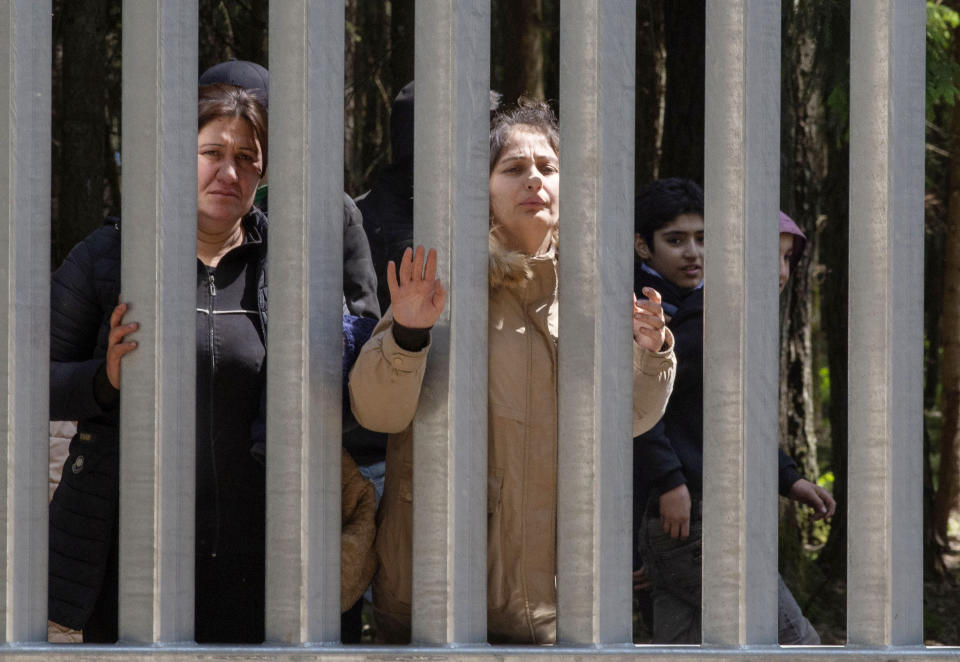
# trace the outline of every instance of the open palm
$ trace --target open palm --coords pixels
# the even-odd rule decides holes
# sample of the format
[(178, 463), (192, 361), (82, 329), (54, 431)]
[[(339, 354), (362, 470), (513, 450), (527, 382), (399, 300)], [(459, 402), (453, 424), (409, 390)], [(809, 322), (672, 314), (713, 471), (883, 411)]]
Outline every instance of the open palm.
[(390, 293), (393, 317), (398, 324), (410, 328), (429, 328), (433, 326), (442, 312), (445, 304), (445, 291), (441, 282), (436, 276), (437, 257), (435, 249), (431, 249), (425, 256), (424, 246), (418, 246), (414, 252), (409, 247), (403, 252), (398, 275), (395, 263), (389, 261), (387, 269), (387, 282)]

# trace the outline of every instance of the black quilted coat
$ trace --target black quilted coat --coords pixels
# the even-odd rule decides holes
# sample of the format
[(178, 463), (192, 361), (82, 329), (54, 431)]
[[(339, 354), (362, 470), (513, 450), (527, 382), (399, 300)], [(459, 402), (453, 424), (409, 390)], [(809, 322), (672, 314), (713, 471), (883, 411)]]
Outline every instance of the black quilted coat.
[[(49, 619), (79, 630), (88, 620), (104, 582), (111, 546), (115, 546), (118, 500), (118, 407), (101, 405), (96, 393), (96, 376), (105, 363), (110, 317), (120, 295), (120, 228), (118, 219), (110, 219), (76, 246), (53, 276), (51, 290), (50, 420), (78, 420), (78, 430), (70, 446), (61, 481), (50, 504)], [(267, 289), (265, 265), (266, 241), (257, 257), (258, 306), (261, 330), (265, 338)], [(245, 217), (244, 222), (266, 237), (266, 216), (255, 208)]]

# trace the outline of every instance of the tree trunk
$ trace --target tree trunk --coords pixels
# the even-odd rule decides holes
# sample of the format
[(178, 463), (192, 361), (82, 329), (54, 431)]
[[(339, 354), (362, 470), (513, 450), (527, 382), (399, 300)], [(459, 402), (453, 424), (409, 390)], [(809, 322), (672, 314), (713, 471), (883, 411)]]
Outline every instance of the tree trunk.
[(492, 68), (494, 72), (493, 88), (502, 93), (504, 102), (513, 103), (522, 95), (540, 99), (544, 98), (543, 9), (541, 0), (498, 0), (493, 3)]
[(684, 177), (703, 185), (704, 135), (705, 32), (705, 0), (671, 0), (664, 3), (664, 14), (666, 57), (666, 80), (664, 125), (659, 177)]
[(58, 31), (62, 47), (62, 65), (57, 103), (59, 122), (59, 150), (56, 150), (57, 203), (53, 221), (53, 264), (58, 266), (72, 247), (103, 222), (104, 212), (105, 166), (102, 149), (107, 139), (106, 114), (105, 38), (107, 27), (107, 0), (71, 0), (59, 3)]
[[(846, 109), (837, 103), (832, 109), (828, 107), (823, 128), (823, 142), (826, 146), (825, 175), (819, 203), (823, 220), (818, 239), (819, 253), (823, 266), (820, 301), (820, 321), (826, 348), (829, 383), (830, 458), (835, 478), (834, 495), (837, 502), (837, 511), (830, 524), (829, 538), (819, 558), (825, 572), (830, 578), (843, 579), (846, 571), (847, 465), (848, 432), (847, 428), (848, 366), (848, 227), (849, 151)], [(820, 96), (826, 100), (833, 98), (849, 99), (849, 35), (850, 23), (849, 4), (843, 1), (821, 4), (815, 36), (815, 68)]]
[[(933, 515), (933, 526), (936, 537), (941, 546), (947, 546), (947, 525), (952, 511), (957, 508), (960, 477), (960, 462), (958, 458), (958, 444), (960, 440), (960, 151), (960, 103), (953, 106), (950, 132), (951, 156), (943, 283), (942, 341), (943, 345), (942, 366), (942, 425), (940, 439), (940, 464), (938, 474), (938, 484)], [(960, 34), (955, 33), (954, 40), (960, 57)]]
[(559, 16), (560, 0), (542, 0), (542, 32), (544, 59), (544, 98), (548, 100), (557, 100), (559, 95)]
[(267, 66), (268, 24), (268, 5), (267, 0), (247, 0), (247, 2), (233, 4), (233, 19), (235, 46), (238, 58), (256, 62)]
[(120, 180), (120, 165), (122, 86), (121, 54), (122, 48), (122, 0), (108, 0), (108, 9), (106, 45), (106, 116), (107, 130), (104, 136), (103, 156), (106, 172), (106, 187), (104, 193), (104, 203), (108, 215), (120, 216), (121, 199)]
[(391, 103), (402, 87), (412, 80), (414, 75), (414, 27), (415, 5), (414, 0), (390, 0), (390, 48), (388, 64), (390, 73), (389, 81), (390, 97)]
[(348, 25), (347, 44), (347, 80), (345, 126), (345, 187), (351, 195), (362, 194), (372, 171), (388, 162), (389, 133), (388, 128), (390, 107), (393, 100), (383, 83), (390, 46), (390, 28), (386, 4), (360, 1), (347, 2), (346, 15)]
[(781, 297), (781, 317), (780, 440), (809, 480), (815, 481), (818, 476), (814, 407), (811, 396), (814, 392), (812, 357), (812, 287), (811, 270), (817, 250), (816, 223), (816, 206), (820, 182), (823, 178), (823, 154), (816, 128), (823, 122), (822, 106), (815, 85), (811, 85), (814, 46), (810, 32), (810, 8), (794, 6), (792, 2), (785, 2), (783, 12), (781, 134), (781, 208), (793, 218), (808, 238), (803, 257), (794, 269)]
[(243, 59), (249, 59), (238, 55), (236, 51), (232, 17), (223, 0), (199, 0), (198, 7), (198, 15), (199, 23), (205, 27), (199, 31), (199, 73), (204, 71), (215, 64), (232, 58)]
[(636, 155), (635, 184), (637, 189), (658, 177), (660, 152), (663, 134), (663, 124), (665, 77), (665, 50), (663, 28), (663, 0), (638, 0), (636, 16), (637, 29), (636, 48), (636, 104), (635, 127)]

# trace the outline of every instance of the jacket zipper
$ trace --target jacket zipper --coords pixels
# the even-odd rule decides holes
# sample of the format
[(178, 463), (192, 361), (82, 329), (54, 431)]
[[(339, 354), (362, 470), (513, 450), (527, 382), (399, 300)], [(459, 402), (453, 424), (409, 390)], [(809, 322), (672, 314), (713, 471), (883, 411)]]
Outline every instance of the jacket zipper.
[(213, 273), (208, 273), (208, 285), (210, 298), (209, 321), (210, 375), (209, 386), (210, 390), (209, 399), (211, 409), (209, 417), (209, 438), (211, 461), (214, 485), (215, 527), (215, 535), (212, 547), (212, 557), (217, 556), (219, 546), (220, 524), (219, 491), (219, 485), (214, 446), (214, 418), (212, 409), (214, 405), (216, 361), (215, 356), (215, 328), (214, 330), (216, 291), (215, 278)]
[(529, 326), (531, 333), (525, 333), (526, 345), (526, 386), (524, 396), (524, 410), (523, 415), (526, 423), (523, 427), (523, 447), (521, 505), (521, 529), (520, 533), (521, 541), (522, 587), (524, 606), (524, 616), (532, 641), (537, 642), (536, 630), (530, 608), (530, 601), (527, 580), (527, 523), (526, 519), (527, 507), (527, 495), (528, 485), (527, 468), (529, 460), (530, 430), (531, 389), (533, 382), (533, 334), (536, 318), (531, 309), (530, 293), (528, 288), (524, 288), (522, 298), (522, 311), (527, 320), (525, 324)]

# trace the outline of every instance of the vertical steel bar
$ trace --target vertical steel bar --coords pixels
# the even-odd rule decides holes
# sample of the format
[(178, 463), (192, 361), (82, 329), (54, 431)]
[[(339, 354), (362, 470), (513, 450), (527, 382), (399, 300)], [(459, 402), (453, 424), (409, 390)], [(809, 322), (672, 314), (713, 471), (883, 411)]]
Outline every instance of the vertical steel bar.
[(486, 642), (486, 557), (487, 427), (487, 316), (488, 152), (490, 5), (486, 0), (417, 0), (415, 12), (415, 77), (416, 81), (414, 199), (415, 242), (438, 249), (438, 274), (451, 293), (444, 313), (432, 331), (432, 345), (414, 429), (413, 574), (412, 639), (417, 642), (435, 644)]
[(851, 107), (858, 110), (850, 116), (849, 401), (848, 642), (868, 646), (918, 645), (922, 643), (922, 419), (924, 175), (925, 13), (924, 3), (854, 1), (851, 10)]
[(0, 517), (2, 521), (3, 543), (0, 573), (3, 589), (0, 599), (0, 626), (4, 643), (46, 640), (47, 586), (47, 491), (49, 374), (50, 180), (52, 22), (49, 3), (26, 0), (4, 0), (0, 2), (0, 134), (0, 196), (6, 201), (0, 208), (0, 313), (3, 338), (0, 370), (6, 405), (0, 412), (0, 442), (4, 466), (0, 474)]
[(121, 279), (123, 299), (131, 303), (126, 319), (139, 321), (138, 349), (124, 358), (120, 419), (120, 496), (119, 635), (122, 641), (142, 643), (182, 641), (192, 639), (194, 606), (195, 313), (196, 257), (197, 0), (125, 1), (123, 7), (123, 73), (122, 156), (123, 170)]
[(557, 507), (558, 641), (579, 644), (623, 644), (632, 642), (631, 598), (632, 400), (632, 328), (631, 324), (635, 65), (635, 4), (619, 0), (593, 0), (589, 2), (567, 1), (561, 4), (560, 110), (562, 119), (560, 224), (561, 252), (559, 263), (559, 359), (558, 482)]
[(268, 347), (266, 638), (281, 643), (332, 642), (339, 641), (340, 563), (341, 416), (343, 156), (344, 4), (319, 0), (298, 0), (270, 4), (269, 20), (271, 77), (270, 106), (271, 229), (268, 271), (271, 295)]
[(738, 0), (725, 3), (708, 3), (706, 25), (705, 213), (706, 257), (704, 408), (709, 425), (704, 428), (703, 577), (703, 643), (728, 646), (777, 643), (777, 589), (778, 304), (777, 261), (779, 186), (780, 44), (780, 5), (775, 0)]

